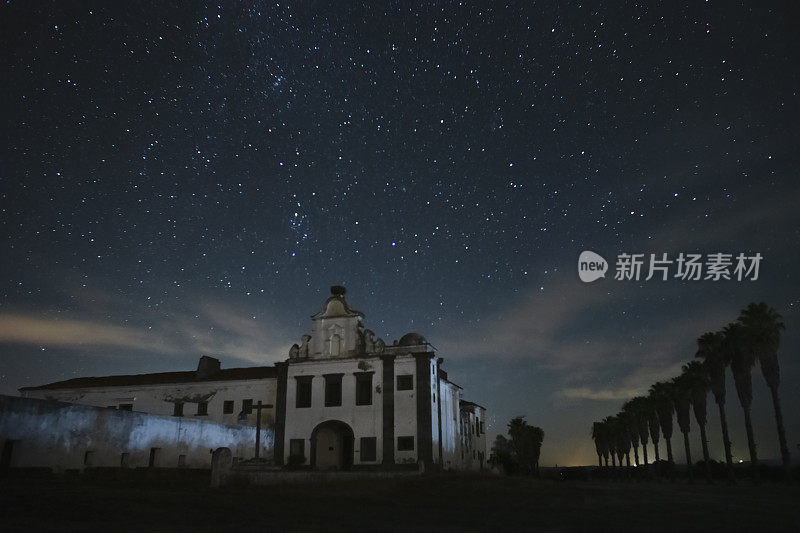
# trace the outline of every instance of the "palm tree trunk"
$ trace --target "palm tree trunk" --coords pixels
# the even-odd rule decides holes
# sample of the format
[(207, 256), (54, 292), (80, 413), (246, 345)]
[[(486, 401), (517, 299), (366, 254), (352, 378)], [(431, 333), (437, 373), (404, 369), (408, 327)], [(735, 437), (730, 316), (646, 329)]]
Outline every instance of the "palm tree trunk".
[(687, 469), (689, 480), (691, 483), (693, 480), (692, 463), (688, 433), (689, 432), (683, 432)]
[(717, 402), (718, 404), (722, 433), (723, 437), (727, 468), (728, 484), (736, 484), (734, 473), (731, 448), (731, 443), (729, 438), (727, 421), (724, 402)]
[(644, 475), (649, 478), (648, 467), (647, 446), (643, 442), (642, 447), (643, 457), (644, 471)]
[(659, 442), (654, 442), (653, 444), (654, 448), (654, 452), (655, 458), (654, 462), (657, 463), (660, 461), (659, 450)]
[(604, 460), (606, 469), (608, 466), (608, 456), (606, 455), (604, 455)]
[(628, 467), (630, 467), (630, 453), (629, 451), (625, 453), (626, 465)]
[(770, 387), (771, 391), (779, 439), (781, 453), (784, 470), (787, 477), (788, 478), (790, 471), (790, 453), (787, 445), (780, 401), (778, 394), (777, 386), (773, 387)]
[(599, 467), (603, 468), (602, 467), (603, 465), (602, 462), (602, 456), (599, 452), (598, 455), (598, 459)]
[(671, 444), (671, 438), (669, 438), (665, 437), (667, 453), (667, 459), (670, 464), (674, 464), (674, 462)]
[(635, 465), (639, 465), (639, 459), (638, 450), (638, 446), (634, 446), (633, 449), (635, 464)]
[(700, 429), (702, 448), (703, 455), (704, 459), (704, 464), (705, 476), (708, 483), (711, 483), (711, 478), (710, 463), (706, 431), (705, 424), (701, 424), (703, 425), (699, 425)]
[(615, 467), (616, 467), (616, 463), (615, 454), (613, 453), (611, 454), (612, 466)]
[(757, 482), (759, 478), (758, 469), (758, 462), (754, 437), (752, 426), (750, 407), (743, 408), (744, 412), (746, 430), (751, 464), (751, 470), (755, 481)]

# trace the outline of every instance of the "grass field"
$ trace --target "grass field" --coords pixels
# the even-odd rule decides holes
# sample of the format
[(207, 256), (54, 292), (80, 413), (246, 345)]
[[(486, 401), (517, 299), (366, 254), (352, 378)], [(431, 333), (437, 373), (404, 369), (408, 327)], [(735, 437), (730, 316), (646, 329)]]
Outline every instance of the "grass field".
[(50, 479), (0, 479), (0, 530), (5, 531), (334, 531), (343, 530), (386, 531), (507, 531), (530, 530), (557, 531), (795, 531), (800, 529), (800, 487), (768, 483), (757, 486), (747, 483), (732, 487), (721, 484), (670, 482), (557, 481), (515, 477), (441, 475), (425, 477), (328, 483), (316, 486), (229, 487), (212, 491), (201, 476), (175, 483), (156, 481), (129, 483), (102, 481)]

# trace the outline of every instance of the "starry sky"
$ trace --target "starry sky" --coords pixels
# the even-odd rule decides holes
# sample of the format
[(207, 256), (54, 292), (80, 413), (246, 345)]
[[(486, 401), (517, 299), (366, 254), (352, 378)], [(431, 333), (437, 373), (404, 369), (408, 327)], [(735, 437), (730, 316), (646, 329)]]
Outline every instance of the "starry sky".
[[(4, 251), (0, 269), (0, 393), (71, 377), (193, 369), (202, 353), (219, 357), (224, 367), (270, 364), (285, 358), (335, 284), (346, 285), (348, 302), (366, 314), (365, 325), (389, 343), (411, 330), (421, 333), (437, 348), (451, 377), (471, 400), (488, 407), (491, 438), (519, 413), (546, 431), (541, 464), (591, 464), (597, 459), (589, 435), (591, 421), (616, 413), (624, 400), (673, 375), (694, 355), (696, 337), (731, 322), (750, 301), (766, 301), (783, 315), (787, 327), (780, 352), (788, 441), (795, 454), (799, 440), (800, 275), (798, 39), (787, 4), (724, 2), (659, 3), (493, 2), (254, 2), (170, 5), (164, 2), (8, 2), (0, 7), (3, 135), (0, 181), (0, 224)], [(619, 253), (676, 254), (762, 254), (758, 280), (614, 280), (614, 262)], [(766, 458), (779, 456), (768, 391), (755, 368), (753, 406), (759, 454)], [(606, 278), (585, 284), (578, 279), (577, 257), (584, 250), (596, 251), (611, 264)], [(746, 456), (741, 412), (730, 379), (728, 408), (735, 458)], [(722, 457), (717, 417), (709, 413), (711, 454)], [(697, 427), (691, 437), (699, 454)]]

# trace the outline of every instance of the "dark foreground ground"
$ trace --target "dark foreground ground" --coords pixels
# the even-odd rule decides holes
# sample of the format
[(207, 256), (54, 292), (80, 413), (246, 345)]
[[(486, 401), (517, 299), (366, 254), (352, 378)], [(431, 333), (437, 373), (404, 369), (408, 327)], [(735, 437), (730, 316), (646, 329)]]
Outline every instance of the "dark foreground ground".
[(769, 483), (756, 486), (746, 482), (736, 486), (660, 482), (564, 481), (512, 477), (445, 475), (399, 479), (339, 482), (313, 486), (235, 487), (213, 490), (206, 486), (205, 474), (179, 480), (93, 480), (84, 478), (0, 479), (0, 531), (284, 531), (288, 530), (315, 531), (361, 530), (368, 531), (460, 531), (533, 530), (556, 531), (800, 531), (800, 487)]

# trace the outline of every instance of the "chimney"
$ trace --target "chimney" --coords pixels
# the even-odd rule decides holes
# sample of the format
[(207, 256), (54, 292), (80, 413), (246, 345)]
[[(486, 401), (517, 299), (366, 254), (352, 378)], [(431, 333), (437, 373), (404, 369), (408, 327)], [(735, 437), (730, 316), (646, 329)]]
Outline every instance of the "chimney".
[(196, 379), (200, 380), (207, 379), (216, 373), (220, 371), (221, 367), (220, 361), (218, 359), (204, 355), (200, 358), (196, 372)]

